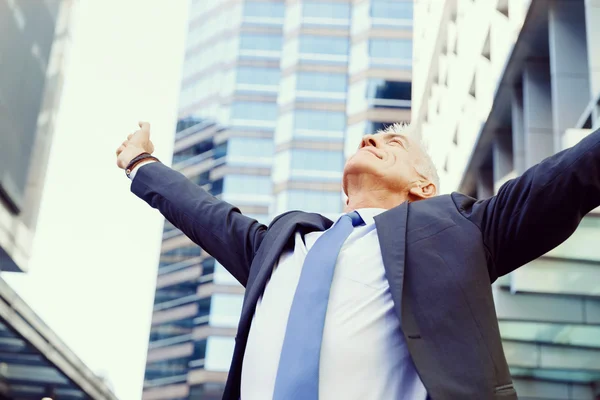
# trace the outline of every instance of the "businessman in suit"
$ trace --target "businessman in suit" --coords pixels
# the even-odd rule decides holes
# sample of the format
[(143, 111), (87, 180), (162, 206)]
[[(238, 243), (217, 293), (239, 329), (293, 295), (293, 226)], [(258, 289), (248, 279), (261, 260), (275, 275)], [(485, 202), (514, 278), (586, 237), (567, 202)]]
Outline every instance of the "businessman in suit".
[(412, 135), (396, 126), (363, 139), (356, 154), (346, 162), (342, 186), (348, 198), (345, 213), (334, 222), (318, 214), (292, 211), (276, 217), (268, 227), (241, 214), (237, 208), (212, 196), (176, 172), (149, 157), (153, 150), (148, 123), (144, 123), (117, 150), (117, 165), (129, 169), (133, 193), (155, 208), (196, 243), (217, 259), (246, 289), (231, 367), (224, 395), (225, 400), (338, 400), (410, 400), (517, 399), (503, 350), (491, 290), (493, 281), (558, 246), (574, 232), (583, 216), (600, 204), (600, 130), (590, 134), (574, 147), (554, 155), (502, 186), (495, 197), (479, 201), (459, 193), (437, 196), (438, 178), (430, 159)]

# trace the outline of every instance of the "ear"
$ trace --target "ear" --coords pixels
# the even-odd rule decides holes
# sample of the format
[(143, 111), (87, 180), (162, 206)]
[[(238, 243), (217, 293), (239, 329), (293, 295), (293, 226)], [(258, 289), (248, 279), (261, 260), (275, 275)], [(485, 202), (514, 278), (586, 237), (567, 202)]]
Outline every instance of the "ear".
[(436, 196), (437, 190), (434, 184), (430, 182), (417, 182), (409, 191), (409, 197), (410, 201), (415, 201), (427, 199)]

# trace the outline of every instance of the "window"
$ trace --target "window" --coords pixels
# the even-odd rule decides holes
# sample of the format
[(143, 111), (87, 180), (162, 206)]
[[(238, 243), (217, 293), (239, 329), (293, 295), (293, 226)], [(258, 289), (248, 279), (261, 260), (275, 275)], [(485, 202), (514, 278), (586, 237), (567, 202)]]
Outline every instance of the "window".
[(340, 37), (329, 37), (319, 36), (305, 35), (300, 37), (299, 42), (299, 50), (301, 54), (315, 54), (338, 55), (347, 55), (349, 51), (349, 43), (348, 38)]
[(233, 337), (209, 337), (206, 346), (205, 369), (212, 371), (228, 371), (231, 361), (235, 344), (235, 341)]
[(412, 60), (412, 40), (408, 39), (371, 39), (369, 42), (369, 56), (375, 58), (380, 58), (403, 59)]
[(278, 107), (276, 103), (256, 102), (234, 102), (231, 107), (231, 119), (252, 120), (276, 121), (278, 114)]
[(225, 327), (237, 327), (242, 308), (243, 296), (234, 294), (214, 294), (211, 299), (210, 314), (209, 324), (212, 326)]
[(296, 129), (305, 130), (328, 131), (342, 131), (345, 129), (346, 121), (346, 116), (344, 112), (323, 111), (315, 110), (295, 110), (295, 119), (294, 124)]
[(292, 156), (291, 159), (291, 168), (298, 170), (313, 170), (338, 172), (342, 170), (344, 162), (344, 158), (341, 151), (310, 150), (300, 149), (295, 149), (291, 151)]
[[(372, 134), (376, 133), (381, 130), (385, 130), (388, 127), (394, 124), (396, 122), (381, 122), (367, 121), (364, 134)], [(404, 121), (407, 123), (410, 121)]]
[(272, 139), (237, 137), (229, 138), (227, 155), (237, 157), (253, 157), (257, 158), (262, 157), (272, 157), (274, 150), (274, 144)]
[(285, 14), (285, 3), (264, 2), (250, 1), (246, 1), (244, 4), (244, 16), (251, 17), (276, 18), (283, 18)]
[(283, 37), (275, 35), (255, 34), (251, 34), (245, 33), (240, 36), (240, 49), (245, 50), (277, 51), (281, 51), (283, 42)]
[(193, 145), (180, 151), (175, 153), (173, 157), (173, 163), (174, 165), (192, 158), (197, 156), (208, 152), (213, 149), (213, 145), (212, 140), (208, 140), (196, 143)]
[(291, 210), (301, 210), (309, 212), (336, 213), (341, 212), (342, 201), (341, 198), (341, 193), (337, 192), (316, 191), (308, 190), (289, 190), (287, 193), (287, 208)]
[(317, 1), (305, 1), (302, 5), (302, 13), (303, 17), (333, 19), (350, 19), (350, 3), (332, 3)]
[(347, 76), (344, 74), (317, 72), (307, 72), (303, 71), (297, 73), (297, 89), (307, 91), (332, 92), (341, 92), (345, 93), (347, 89)]
[(183, 380), (187, 377), (188, 364), (189, 360), (186, 356), (181, 358), (171, 359), (155, 362), (147, 363), (145, 371), (145, 381), (151, 381), (157, 379), (183, 376)]
[(388, 81), (381, 79), (370, 79), (367, 88), (367, 98), (389, 99), (394, 100), (411, 100), (411, 92), (412, 86), (411, 82), (402, 82)]
[(240, 84), (269, 85), (275, 86), (279, 84), (280, 74), (280, 70), (276, 68), (248, 67), (239, 67), (237, 70), (236, 82)]
[(223, 192), (229, 194), (241, 194), (264, 195), (272, 195), (272, 184), (270, 176), (237, 175), (227, 175), (224, 180), (224, 187)]
[(373, 18), (390, 19), (413, 19), (413, 4), (412, 0), (405, 1), (391, 0), (373, 0), (371, 7), (371, 15)]

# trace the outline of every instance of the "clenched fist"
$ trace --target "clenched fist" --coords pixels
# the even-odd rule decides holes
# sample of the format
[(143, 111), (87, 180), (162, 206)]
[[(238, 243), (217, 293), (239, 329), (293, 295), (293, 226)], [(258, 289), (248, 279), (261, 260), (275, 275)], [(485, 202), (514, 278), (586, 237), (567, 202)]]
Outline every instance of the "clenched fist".
[(128, 165), (134, 158), (142, 153), (147, 153), (152, 154), (154, 151), (154, 146), (150, 139), (150, 124), (147, 122), (139, 122), (140, 129), (128, 136), (126, 141), (123, 142), (116, 152), (117, 158), (117, 164), (119, 168), (126, 169)]

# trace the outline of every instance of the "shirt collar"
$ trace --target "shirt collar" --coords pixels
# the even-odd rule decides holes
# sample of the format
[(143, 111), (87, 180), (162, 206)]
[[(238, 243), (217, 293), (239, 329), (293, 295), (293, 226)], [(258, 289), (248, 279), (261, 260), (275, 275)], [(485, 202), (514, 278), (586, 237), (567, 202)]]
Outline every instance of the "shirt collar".
[(361, 217), (367, 226), (370, 225), (374, 224), (374, 217), (388, 210), (384, 209), (378, 208), (361, 208), (363, 209), (359, 209), (355, 210)]

